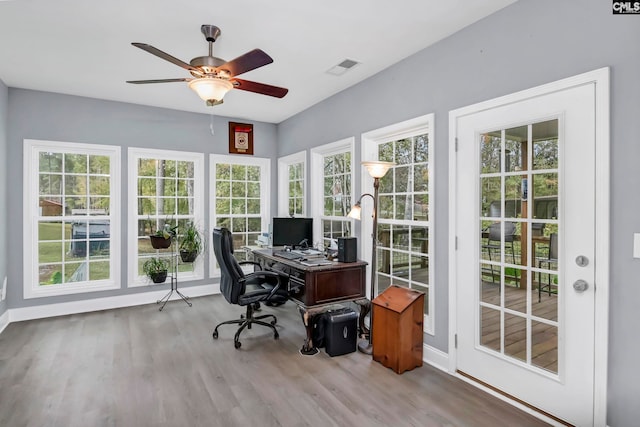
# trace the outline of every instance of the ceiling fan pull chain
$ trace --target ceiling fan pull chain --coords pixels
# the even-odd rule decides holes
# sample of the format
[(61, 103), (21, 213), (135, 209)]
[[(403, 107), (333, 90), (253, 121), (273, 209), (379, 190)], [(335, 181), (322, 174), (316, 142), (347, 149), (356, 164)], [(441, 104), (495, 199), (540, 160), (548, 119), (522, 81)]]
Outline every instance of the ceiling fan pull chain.
[[(215, 133), (213, 125), (213, 119), (214, 115), (212, 112), (210, 115), (210, 129), (211, 135), (215, 135)], [(210, 110), (213, 111), (213, 110), (214, 109)]]

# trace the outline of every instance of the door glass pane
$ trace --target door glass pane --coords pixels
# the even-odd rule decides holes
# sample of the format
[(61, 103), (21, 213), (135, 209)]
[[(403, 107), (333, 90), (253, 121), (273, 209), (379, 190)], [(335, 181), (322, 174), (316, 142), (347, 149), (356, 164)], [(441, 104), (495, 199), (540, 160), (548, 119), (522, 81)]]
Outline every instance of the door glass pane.
[(558, 172), (553, 173), (535, 174), (533, 176), (532, 189), (534, 204), (534, 213), (537, 219), (558, 219), (558, 188), (559, 184), (558, 179)]
[(501, 345), (501, 335), (500, 330), (501, 328), (500, 323), (501, 315), (499, 310), (497, 310), (483, 306), (480, 309), (480, 344), (492, 350), (500, 351)]
[(548, 169), (558, 169), (558, 119), (532, 124), (533, 148), (533, 170)]
[(480, 179), (480, 185), (481, 215), (487, 217), (499, 217), (502, 215), (501, 208), (501, 177), (484, 177)]
[(558, 243), (560, 234), (558, 217), (559, 173), (558, 123), (556, 119), (507, 129), (495, 129), (480, 136), (479, 212), (480, 224), (478, 277), (479, 333), (481, 345), (502, 355), (553, 372), (557, 372), (558, 336), (558, 323), (559, 264)]
[(504, 314), (504, 354), (510, 356), (522, 361), (526, 360), (527, 338), (526, 319), (527, 318), (506, 313)]
[(504, 306), (509, 309), (523, 313), (526, 313), (527, 309), (527, 286), (522, 286), (527, 280), (527, 270), (509, 267), (505, 267), (504, 278), (505, 276), (504, 297)]
[(522, 212), (521, 200), (522, 192), (527, 182), (519, 176), (509, 176), (505, 178), (505, 191), (504, 216), (507, 218), (518, 218), (522, 216), (526, 217), (526, 211)]
[(482, 262), (480, 270), (480, 287), (481, 285), (480, 294), (481, 302), (491, 304), (496, 306), (500, 306), (500, 297), (501, 299), (500, 285), (501, 267), (497, 265)]
[(504, 154), (505, 158), (505, 165), (504, 172), (510, 172), (527, 171), (527, 152), (528, 130), (528, 126), (521, 126), (505, 130), (505, 150)]
[(531, 361), (532, 365), (545, 369), (554, 373), (558, 373), (558, 329), (556, 326), (540, 322), (532, 321), (532, 348)]
[(486, 174), (500, 172), (501, 138), (500, 133), (497, 134), (493, 133), (489, 133), (481, 136), (481, 173)]

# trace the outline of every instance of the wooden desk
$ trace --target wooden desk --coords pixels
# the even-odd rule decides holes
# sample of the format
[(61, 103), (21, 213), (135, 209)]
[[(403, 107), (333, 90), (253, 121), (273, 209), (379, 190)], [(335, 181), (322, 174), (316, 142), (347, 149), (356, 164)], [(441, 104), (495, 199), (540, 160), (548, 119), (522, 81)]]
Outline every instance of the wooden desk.
[(358, 261), (351, 263), (334, 262), (330, 265), (314, 266), (306, 266), (298, 262), (273, 255), (272, 249), (261, 249), (252, 251), (254, 261), (259, 263), (262, 269), (276, 272), (281, 275), (289, 293), (290, 299), (297, 304), (307, 331), (307, 337), (301, 351), (305, 354), (314, 354), (318, 351), (314, 348), (311, 338), (312, 326), (310, 318), (314, 311), (320, 311), (330, 305), (342, 302), (359, 300), (365, 297), (366, 281), (366, 262)]

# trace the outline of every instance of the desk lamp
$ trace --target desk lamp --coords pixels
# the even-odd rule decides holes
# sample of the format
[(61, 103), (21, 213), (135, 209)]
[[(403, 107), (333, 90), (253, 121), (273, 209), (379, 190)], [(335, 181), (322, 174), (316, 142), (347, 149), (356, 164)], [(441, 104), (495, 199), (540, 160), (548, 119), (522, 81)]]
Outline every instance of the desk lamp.
[[(372, 237), (371, 272), (370, 291), (370, 302), (374, 299), (376, 276), (377, 239), (378, 196), (380, 180), (395, 163), (391, 162), (373, 161), (363, 161), (362, 164), (367, 170), (370, 176), (374, 178), (374, 194), (372, 195), (369, 193), (362, 194), (347, 216), (359, 220), (361, 219), (361, 201), (366, 196), (373, 198), (373, 211), (372, 216), (373, 220)], [(372, 328), (373, 324), (372, 319), (372, 309), (370, 312), (370, 322), (368, 338), (368, 342), (360, 342), (358, 345), (358, 350), (366, 354), (372, 354)]]

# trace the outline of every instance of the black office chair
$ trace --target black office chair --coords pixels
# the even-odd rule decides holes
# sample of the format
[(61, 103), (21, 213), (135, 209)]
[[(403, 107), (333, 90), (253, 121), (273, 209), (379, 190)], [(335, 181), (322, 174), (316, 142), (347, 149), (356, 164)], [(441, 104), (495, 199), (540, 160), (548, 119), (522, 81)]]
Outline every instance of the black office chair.
[[(258, 324), (271, 328), (274, 333), (274, 339), (278, 339), (279, 335), (276, 329), (277, 318), (272, 314), (255, 316), (254, 312), (259, 308), (260, 301), (274, 305), (278, 305), (286, 302), (288, 296), (285, 290), (281, 288), (280, 277), (277, 273), (269, 271), (256, 271), (245, 275), (240, 264), (258, 264), (251, 261), (244, 261), (239, 264), (233, 254), (233, 242), (231, 232), (226, 228), (214, 228), (213, 233), (213, 243), (214, 253), (221, 270), (220, 289), (226, 300), (231, 304), (235, 304), (246, 307), (246, 314), (237, 319), (223, 322), (217, 325), (213, 332), (213, 338), (218, 339), (218, 327), (227, 324), (240, 324), (234, 337), (234, 345), (237, 350), (241, 347), (239, 336), (245, 328), (251, 329), (253, 324)], [(259, 319), (272, 318), (271, 322), (268, 323)]]
[[(551, 265), (553, 264), (557, 265), (558, 261), (558, 237), (557, 233), (551, 233), (549, 241), (549, 248), (548, 259), (542, 259), (538, 261), (538, 268), (542, 268), (551, 269)], [(552, 283), (552, 274), (550, 273), (547, 274), (547, 281), (544, 285), (541, 281), (541, 274), (539, 271), (538, 276), (538, 284), (539, 302), (541, 302), (541, 295), (545, 288), (549, 296), (551, 296), (551, 286), (556, 285), (556, 289), (555, 293), (557, 293), (557, 284)]]

